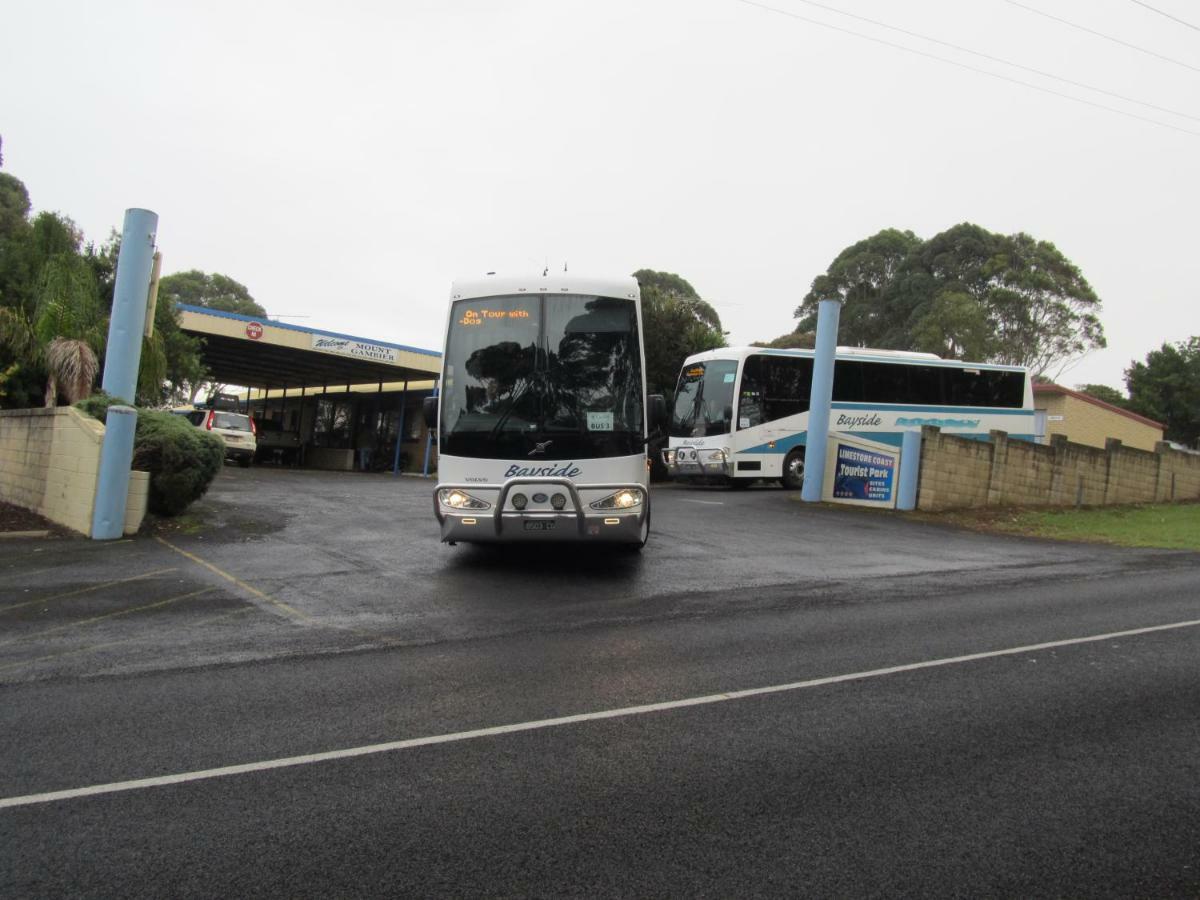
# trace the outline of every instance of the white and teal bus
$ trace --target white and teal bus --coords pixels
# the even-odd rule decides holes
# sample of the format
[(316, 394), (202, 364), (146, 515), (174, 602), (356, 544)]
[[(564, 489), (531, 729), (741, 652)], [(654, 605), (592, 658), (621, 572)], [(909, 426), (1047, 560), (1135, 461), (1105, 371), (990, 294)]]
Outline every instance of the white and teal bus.
[(521, 279), (492, 276), (453, 284), (439, 395), (426, 402), (426, 418), (436, 423), (439, 446), (438, 477), (433, 503), (444, 542), (604, 542), (641, 548), (650, 528), (647, 441), (651, 425), (665, 426), (666, 409), (661, 395), (647, 399), (639, 286), (633, 278), (591, 278), (561, 273)]
[[(787, 489), (800, 489), (803, 480), (814, 350), (779, 350), (757, 347), (722, 348), (691, 356), (682, 364), (669, 429), (669, 443), (662, 453), (669, 473), (675, 478), (715, 478), (743, 487), (758, 479), (779, 479)], [(1035, 440), (1035, 420), (1031, 382), (1026, 368), (946, 360), (931, 354), (839, 347), (836, 354), (829, 429), (899, 446), (904, 432), (933, 424), (949, 434), (986, 439), (990, 430), (1003, 430), (1015, 438)]]

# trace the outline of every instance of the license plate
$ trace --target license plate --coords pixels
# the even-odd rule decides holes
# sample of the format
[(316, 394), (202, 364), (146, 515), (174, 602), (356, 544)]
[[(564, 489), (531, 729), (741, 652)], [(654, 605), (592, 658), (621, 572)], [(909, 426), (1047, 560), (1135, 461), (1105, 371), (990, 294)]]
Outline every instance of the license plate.
[(556, 522), (552, 520), (533, 520), (524, 522), (524, 531), (549, 531), (555, 528)]

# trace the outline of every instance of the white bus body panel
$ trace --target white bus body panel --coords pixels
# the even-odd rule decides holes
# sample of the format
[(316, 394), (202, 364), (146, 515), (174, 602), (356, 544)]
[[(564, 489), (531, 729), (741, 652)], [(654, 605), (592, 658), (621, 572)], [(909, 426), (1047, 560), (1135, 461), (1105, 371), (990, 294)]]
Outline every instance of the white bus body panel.
[[(832, 402), (828, 429), (899, 447), (903, 434), (929, 424), (956, 436), (985, 439), (993, 429), (1007, 432), (1014, 439), (1037, 440), (1031, 381), (1026, 374), (1022, 408), (970, 407)], [(796, 447), (806, 447), (809, 416), (808, 411), (744, 429), (736, 428), (730, 433), (688, 438), (669, 437), (667, 470), (675, 477), (782, 478), (785, 456)], [(943, 360), (931, 354), (838, 347), (836, 359), (896, 361), (955, 368), (982, 368), (1005, 371), (1026, 371), (1020, 367)], [(741, 393), (743, 365), (749, 355), (814, 356), (814, 351), (780, 351), (750, 346), (746, 348), (722, 348), (688, 357), (683, 368), (701, 362), (738, 361), (733, 393), (735, 410)]]
[[(438, 484), (432, 499), (443, 542), (560, 542), (573, 541), (643, 544), (648, 531), (650, 510), (648, 461), (644, 452), (632, 456), (559, 460), (460, 457), (438, 454)], [(490, 276), (453, 281), (445, 334), (448, 341), (454, 301), (516, 295), (580, 294), (634, 300), (638, 342), (643, 385), (643, 435), (646, 431), (645, 370), (643, 325), (639, 286), (634, 278), (551, 272), (538, 277)], [(459, 489), (488, 504), (488, 508), (476, 511), (448, 509), (439, 499), (444, 489)], [(641, 502), (633, 508), (596, 510), (590, 505), (629, 488), (640, 492)], [(564, 509), (556, 511), (550, 501), (556, 492), (566, 496)], [(517, 509), (511, 498), (519, 491), (529, 499), (524, 509)], [(526, 522), (541, 524), (537, 530), (526, 530)]]

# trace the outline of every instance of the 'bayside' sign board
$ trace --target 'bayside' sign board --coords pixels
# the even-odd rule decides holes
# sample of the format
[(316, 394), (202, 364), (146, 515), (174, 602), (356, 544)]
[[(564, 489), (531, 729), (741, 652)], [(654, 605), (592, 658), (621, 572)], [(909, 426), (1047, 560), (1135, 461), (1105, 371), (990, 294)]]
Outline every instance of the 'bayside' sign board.
[(882, 508), (895, 508), (896, 502), (900, 454), (900, 448), (836, 432), (829, 433), (822, 500), (832, 502)]

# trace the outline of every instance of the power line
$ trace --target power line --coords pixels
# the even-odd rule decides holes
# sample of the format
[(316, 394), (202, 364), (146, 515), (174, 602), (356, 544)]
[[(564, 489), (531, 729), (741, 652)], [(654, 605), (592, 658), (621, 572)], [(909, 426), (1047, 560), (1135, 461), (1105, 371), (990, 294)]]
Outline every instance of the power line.
[(1200, 117), (1123, 95), (1109, 90), (1084, 83), (968, 48), (946, 41), (846, 11), (812, 0), (799, 0), (799, 2), (908, 36), (923, 40), (961, 52), (1057, 81), (1151, 109), (1200, 122)]
[(1164, 61), (1172, 63), (1200, 74), (1200, 68), (1128, 42), (1065, 19), (1013, 0), (1004, 0), (1009, 4), (1025, 10), (1121, 45)]
[(1200, 137), (1200, 133), (1168, 123), (1075, 96), (993, 72), (880, 38), (807, 17), (751, 0), (736, 0), (738, 2), (824, 28), (866, 40), (993, 78), (1103, 110), (1192, 136)]
[(1200, 27), (1177, 17), (1162, 10), (1156, 8), (1140, 0), (1131, 0), (1131, 2), (1150, 10), (1176, 22), (1184, 25), (1195, 30), (1200, 31)]

